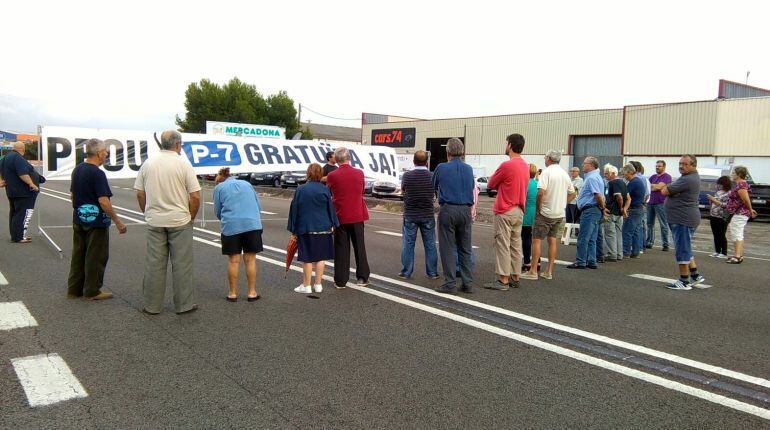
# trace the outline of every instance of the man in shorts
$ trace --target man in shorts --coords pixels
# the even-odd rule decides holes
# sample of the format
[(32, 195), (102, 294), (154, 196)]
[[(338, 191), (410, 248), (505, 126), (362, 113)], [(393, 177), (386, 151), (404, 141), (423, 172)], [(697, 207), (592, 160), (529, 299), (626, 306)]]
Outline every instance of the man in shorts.
[(549, 150), (545, 156), (546, 169), (541, 173), (538, 183), (538, 189), (532, 235), (532, 245), (531, 270), (520, 275), (522, 279), (538, 280), (538, 264), (541, 253), (541, 241), (547, 237), (548, 249), (548, 264), (546, 269), (539, 275), (546, 279), (552, 279), (553, 269), (555, 263), (557, 251), (557, 238), (560, 234), (564, 224), (565, 212), (568, 203), (574, 200), (576, 191), (568, 174), (559, 164), (562, 156), (561, 151)]
[(680, 278), (666, 287), (673, 290), (690, 290), (694, 287), (699, 288), (705, 278), (699, 274), (696, 262), (693, 255), (691, 241), (701, 219), (698, 203), (700, 190), (700, 179), (697, 169), (697, 159), (694, 155), (686, 154), (679, 161), (680, 178), (668, 185), (662, 182), (653, 185), (652, 190), (661, 192), (666, 198), (664, 204), (665, 214), (674, 239), (675, 255), (679, 269)]

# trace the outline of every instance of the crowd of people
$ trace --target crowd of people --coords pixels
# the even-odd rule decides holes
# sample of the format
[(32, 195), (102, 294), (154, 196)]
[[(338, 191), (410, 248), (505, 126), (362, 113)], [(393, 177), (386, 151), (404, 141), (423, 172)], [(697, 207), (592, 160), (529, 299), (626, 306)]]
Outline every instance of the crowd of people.
[[(520, 286), (522, 280), (553, 279), (559, 239), (566, 221), (579, 224), (576, 259), (567, 269), (597, 269), (599, 264), (639, 257), (655, 245), (655, 222), (659, 225), (663, 252), (673, 246), (680, 277), (667, 287), (681, 291), (697, 287), (704, 281), (692, 252), (692, 238), (701, 220), (698, 201), (701, 184), (695, 155), (683, 155), (679, 161), (679, 178), (673, 181), (663, 160), (656, 162), (656, 173), (647, 178), (640, 162), (632, 161), (619, 168), (610, 164), (600, 167), (597, 157), (589, 156), (582, 160), (583, 178), (575, 167), (568, 172), (561, 167), (562, 152), (554, 150), (545, 153), (543, 170), (523, 159), (525, 140), (519, 133), (507, 136), (504, 150), (507, 158), (488, 179), (488, 187), (498, 191), (493, 206), (495, 280), (483, 287), (503, 291)], [(428, 153), (419, 149), (413, 156), (414, 168), (405, 173), (401, 185), (404, 197), (400, 278), (409, 279), (415, 272), (414, 251), (418, 230), (424, 246), (426, 277), (439, 280), (439, 259), (443, 270), (443, 283), (436, 290), (441, 293), (474, 292), (472, 230), (479, 193), (471, 166), (464, 162), (464, 143), (455, 137), (446, 143), (448, 161), (428, 170)], [(365, 238), (365, 224), (370, 215), (363, 199), (365, 183), (363, 171), (352, 167), (348, 150), (342, 147), (328, 153), (326, 165), (311, 164), (307, 170), (308, 182), (297, 189), (291, 202), (287, 226), (303, 269), (303, 282), (293, 290), (300, 294), (321, 293), (325, 261), (334, 260), (334, 286), (342, 290), (349, 282), (351, 244), (355, 262), (356, 285), (367, 286), (370, 275)], [(182, 138), (176, 130), (161, 133), (160, 153), (144, 162), (134, 183), (138, 204), (147, 222), (145, 267), (142, 288), (145, 313), (153, 315), (162, 312), (169, 261), (171, 265), (174, 311), (180, 314), (196, 311), (193, 272), (193, 222), (200, 207), (200, 186), (192, 166), (181, 156)], [(109, 226), (114, 223), (120, 235), (127, 230), (110, 204), (111, 191), (102, 166), (108, 155), (106, 143), (94, 138), (84, 143), (86, 159), (73, 170), (70, 189), (73, 208), (73, 246), (67, 297), (100, 300), (112, 298), (112, 293), (101, 290), (109, 254)], [(256, 254), (263, 250), (260, 199), (248, 183), (234, 179), (226, 167), (217, 174), (213, 200), (215, 214), (221, 221), (221, 251), (227, 256), (228, 302), (238, 301), (238, 274), (242, 260), (247, 278), (247, 301), (258, 301)], [(711, 202), (710, 221), (715, 247), (712, 257), (724, 258), (730, 264), (742, 263), (746, 222), (758, 214), (752, 209), (747, 168), (737, 165), (729, 176), (719, 177)], [(29, 243), (27, 229), (41, 181), (45, 181), (23, 157), (24, 145), (14, 145), (14, 152), (0, 160), (0, 185), (5, 187), (10, 204), (9, 226), (13, 243)], [(547, 265), (540, 265), (543, 239), (547, 244)], [(728, 240), (733, 242), (734, 255), (728, 257)]]

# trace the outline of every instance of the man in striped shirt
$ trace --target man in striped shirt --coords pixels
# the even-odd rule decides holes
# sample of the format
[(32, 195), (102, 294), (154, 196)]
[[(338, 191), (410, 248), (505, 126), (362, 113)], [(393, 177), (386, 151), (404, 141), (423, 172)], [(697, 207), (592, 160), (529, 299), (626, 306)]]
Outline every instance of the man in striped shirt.
[(401, 186), (404, 200), (402, 238), (402, 251), (401, 255), (402, 267), (399, 277), (405, 279), (410, 278), (414, 270), (414, 250), (418, 228), (421, 233), (425, 254), (426, 275), (432, 279), (439, 279), (437, 269), (438, 259), (435, 241), (435, 232), (436, 224), (434, 214), (434, 202), (435, 194), (432, 183), (433, 177), (427, 166), (428, 156), (426, 151), (420, 150), (414, 153), (413, 161), (415, 168), (404, 173)]

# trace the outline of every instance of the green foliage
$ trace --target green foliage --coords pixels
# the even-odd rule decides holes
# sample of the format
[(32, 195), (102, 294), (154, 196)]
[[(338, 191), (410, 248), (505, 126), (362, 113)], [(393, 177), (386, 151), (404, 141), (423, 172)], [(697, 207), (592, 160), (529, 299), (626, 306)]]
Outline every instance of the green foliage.
[(237, 78), (233, 78), (227, 84), (220, 86), (207, 79), (203, 79), (198, 83), (191, 83), (185, 93), (185, 107), (187, 111), (184, 119), (176, 116), (176, 123), (182, 132), (205, 133), (206, 121), (215, 121), (279, 126), (285, 128), (288, 139), (300, 129), (297, 119), (297, 113), (293, 101), (284, 90), (265, 99), (257, 90), (255, 86), (243, 82)]

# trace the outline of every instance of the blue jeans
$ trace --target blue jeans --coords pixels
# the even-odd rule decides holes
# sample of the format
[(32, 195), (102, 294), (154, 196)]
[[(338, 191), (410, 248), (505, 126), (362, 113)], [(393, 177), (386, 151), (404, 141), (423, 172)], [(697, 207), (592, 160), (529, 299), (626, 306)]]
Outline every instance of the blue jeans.
[(628, 208), (628, 218), (624, 221), (622, 229), (623, 241), (623, 255), (625, 256), (634, 255), (635, 256), (640, 254), (642, 243), (641, 237), (643, 236), (643, 221), (645, 213), (643, 207)]
[(679, 224), (670, 224), (675, 246), (675, 256), (678, 264), (682, 265), (689, 264), (693, 257), (691, 243), (692, 237), (695, 232), (695, 228), (694, 228)]
[(580, 220), (580, 228), (577, 241), (577, 247), (576, 264), (580, 266), (596, 266), (597, 262), (596, 256), (597, 244), (597, 239), (599, 227), (602, 216), (599, 208), (595, 206), (591, 206), (581, 211)]
[(436, 238), (435, 232), (436, 224), (434, 218), (423, 220), (410, 220), (405, 218), (403, 222), (402, 233), (402, 251), (401, 255), (402, 267), (401, 274), (408, 277), (411, 276), (414, 270), (414, 251), (418, 229), (420, 230), (425, 252), (425, 260), (426, 274), (432, 277), (437, 275), (438, 256), (435, 242)]
[(654, 227), (656, 218), (659, 222), (660, 226), (663, 247), (669, 247), (669, 230), (663, 204), (658, 204), (652, 205), (648, 204), (647, 209), (647, 220), (646, 243), (646, 247), (650, 248), (654, 245), (655, 235)]

